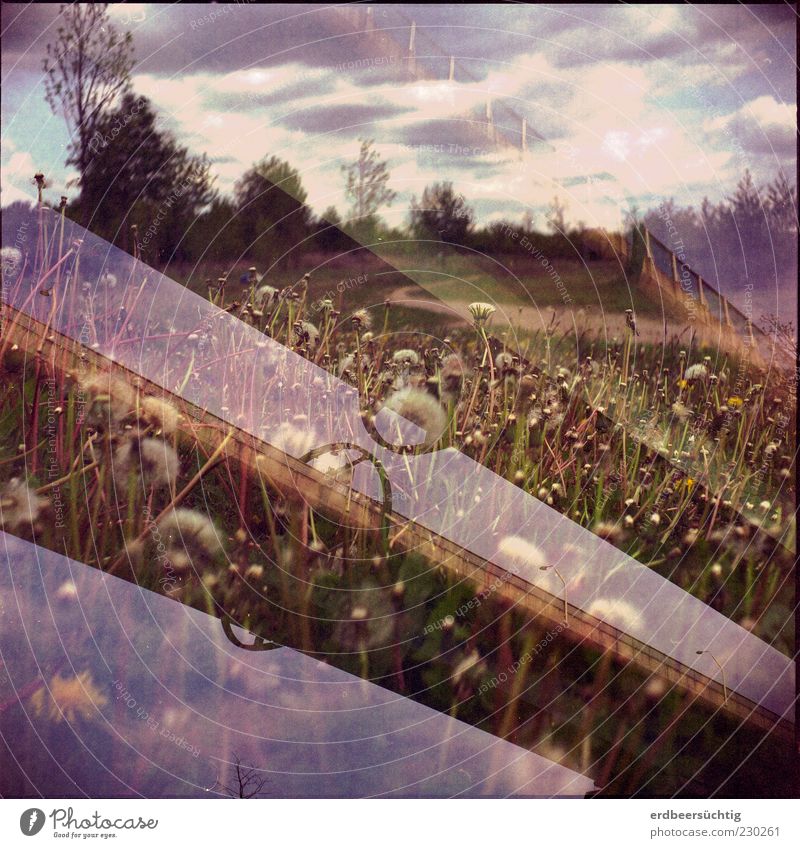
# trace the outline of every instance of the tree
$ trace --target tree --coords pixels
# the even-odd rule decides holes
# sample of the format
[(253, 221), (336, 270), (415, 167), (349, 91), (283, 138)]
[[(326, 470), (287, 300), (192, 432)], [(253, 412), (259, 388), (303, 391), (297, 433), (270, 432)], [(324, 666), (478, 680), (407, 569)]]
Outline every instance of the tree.
[(558, 235), (566, 233), (566, 223), (565, 219), (566, 207), (556, 195), (549, 205), (546, 217), (547, 222), (549, 227), (553, 233)]
[(59, 15), (62, 23), (58, 28), (56, 41), (47, 45), (43, 67), (45, 75), (45, 96), (54, 114), (62, 111), (72, 137), (67, 164), (75, 164), (82, 180), (88, 167), (91, 156), (90, 144), (104, 113), (130, 86), (129, 77), (133, 62), (132, 38), (130, 32), (121, 35), (108, 19), (107, 4), (77, 3), (62, 5)]
[(442, 241), (455, 244), (463, 244), (474, 223), (474, 211), (461, 194), (456, 195), (450, 181), (432, 183), (424, 189), (421, 201), (418, 203), (415, 196), (411, 201), (410, 228), (417, 239)]
[(189, 244), (189, 252), (193, 260), (200, 262), (212, 262), (223, 268), (232, 265), (244, 254), (244, 241), (242, 237), (240, 223), (235, 205), (231, 199), (224, 197), (214, 199), (208, 208), (199, 217), (188, 234)]
[(315, 242), (318, 248), (327, 253), (340, 253), (352, 249), (355, 244), (351, 238), (345, 234), (341, 217), (334, 206), (329, 206), (322, 214), (317, 221), (315, 227)]
[(91, 144), (92, 154), (86, 165), (78, 201), (69, 210), (83, 225), (110, 241), (128, 249), (128, 225), (136, 224), (139, 231), (139, 243), (146, 259), (186, 258), (187, 251), (183, 239), (198, 215), (215, 197), (206, 156), (193, 156), (168, 131), (157, 129), (157, 116), (148, 100), (129, 91), (123, 96), (118, 109), (104, 113), (96, 125), (96, 133)]
[(268, 257), (271, 262), (283, 256), (285, 262), (293, 264), (296, 256), (296, 250), (310, 232), (310, 212), (305, 203), (307, 196), (299, 172), (288, 163), (272, 155), (263, 159), (251, 167), (235, 185), (234, 195), (247, 257)]
[(728, 200), (743, 247), (748, 248), (753, 241), (758, 240), (764, 229), (765, 223), (765, 211), (759, 191), (753, 180), (751, 172), (747, 169), (737, 185), (735, 193)]
[(360, 143), (359, 159), (348, 166), (342, 166), (342, 170), (346, 177), (346, 195), (351, 204), (350, 215), (350, 228), (353, 233), (366, 239), (373, 235), (378, 221), (377, 212), (385, 205), (390, 205), (396, 196), (396, 192), (388, 188), (389, 173), (387, 163), (381, 160), (379, 154), (374, 149), (372, 140), (359, 139)]
[(784, 173), (780, 173), (767, 187), (767, 205), (771, 226), (776, 229), (779, 233), (794, 234), (798, 233), (798, 200), (796, 187), (790, 184)]

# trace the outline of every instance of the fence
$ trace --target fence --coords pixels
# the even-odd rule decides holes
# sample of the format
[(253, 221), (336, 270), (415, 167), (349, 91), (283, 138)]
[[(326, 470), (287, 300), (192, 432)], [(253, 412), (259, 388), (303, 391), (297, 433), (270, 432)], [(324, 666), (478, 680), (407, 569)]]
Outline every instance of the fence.
[(639, 229), (644, 245), (644, 256), (641, 279), (646, 283), (651, 281), (657, 285), (661, 293), (672, 301), (676, 301), (686, 309), (689, 322), (696, 325), (704, 336), (703, 329), (712, 331), (716, 343), (723, 349), (740, 353), (749, 351), (752, 358), (761, 364), (774, 363), (783, 358), (770, 335), (752, 321), (752, 316), (747, 315), (730, 302), (715, 288), (645, 227), (641, 225)]

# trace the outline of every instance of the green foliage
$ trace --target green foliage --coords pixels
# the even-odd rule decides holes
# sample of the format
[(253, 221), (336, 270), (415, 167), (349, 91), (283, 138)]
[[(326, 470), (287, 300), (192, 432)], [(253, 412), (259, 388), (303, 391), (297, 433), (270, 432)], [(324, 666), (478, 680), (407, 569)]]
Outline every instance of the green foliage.
[(421, 200), (417, 202), (416, 197), (412, 198), (409, 224), (411, 231), (416, 238), (428, 241), (439, 241), (454, 244), (463, 244), (473, 225), (475, 215), (462, 194), (456, 194), (450, 181), (435, 183), (425, 188)]

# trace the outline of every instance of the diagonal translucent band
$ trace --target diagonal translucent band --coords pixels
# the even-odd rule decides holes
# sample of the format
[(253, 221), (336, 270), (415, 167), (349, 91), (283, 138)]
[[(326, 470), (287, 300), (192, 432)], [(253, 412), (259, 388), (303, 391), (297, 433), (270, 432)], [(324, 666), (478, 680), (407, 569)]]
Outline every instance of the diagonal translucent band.
[[(40, 329), (40, 347), (48, 339), (67, 338), (126, 369), (262, 442), (278, 449), (301, 487), (301, 458), (326, 445), (345, 443), (362, 448), (378, 461), (390, 483), (395, 524), (411, 523), (422, 551), (465, 578), (484, 583), (500, 577), (505, 595), (530, 612), (562, 620), (566, 603), (572, 634), (657, 672), (736, 717), (768, 727), (777, 722), (788, 735), (795, 696), (793, 663), (790, 659), (713, 609), (525, 492), (453, 449), (419, 455), (398, 454), (375, 442), (363, 424), (356, 390), (242, 321), (67, 220), (61, 257), (48, 263), (62, 262), (43, 285), (34, 257), (24, 257), (4, 280), (4, 330), (12, 334), (16, 324)], [(352, 487), (369, 501), (383, 502), (383, 487), (372, 463), (362, 463), (355, 468)], [(15, 233), (3, 231), (3, 244), (14, 244)]]

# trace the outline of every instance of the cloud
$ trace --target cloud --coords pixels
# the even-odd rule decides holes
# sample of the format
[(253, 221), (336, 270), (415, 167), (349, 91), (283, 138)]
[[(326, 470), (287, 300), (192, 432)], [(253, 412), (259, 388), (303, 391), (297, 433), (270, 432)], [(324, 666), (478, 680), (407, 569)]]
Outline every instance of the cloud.
[[(133, 82), (135, 90), (151, 99), (182, 143), (209, 157), (220, 188), (226, 192), (251, 164), (266, 155), (277, 155), (301, 170), (311, 205), (318, 211), (331, 204), (344, 208), (341, 165), (357, 158), (359, 134), (371, 137), (388, 164), (398, 199), (386, 217), (401, 218), (411, 196), (433, 180), (449, 179), (475, 203), (480, 218), (518, 217), (525, 208), (542, 209), (556, 192), (588, 224), (616, 225), (631, 199), (642, 205), (669, 195), (688, 203), (729, 194), (745, 165), (768, 178), (776, 165), (795, 161), (796, 136), (785, 101), (793, 101), (793, 35), (787, 35), (786, 12), (740, 7), (609, 6), (373, 6), (336, 7), (227, 4), (223, 6), (138, 4), (113, 11), (118, 27), (130, 18), (138, 62)], [(48, 112), (29, 106), (42, 97), (40, 68), (21, 76), (18, 69), (41, 58), (56, 12), (23, 6), (3, 7), (5, 69), (18, 60), (11, 100), (4, 94), (3, 120), (13, 142), (47, 167), (63, 156), (64, 143), (51, 115), (45, 131), (36, 130)], [(407, 51), (412, 18), (417, 24), (415, 41), (421, 80), (408, 75)], [(520, 154), (523, 117), (527, 122), (528, 154)], [(495, 143), (486, 121), (489, 102), (493, 116)], [(455, 57), (455, 78), (449, 81), (450, 55)]]
[(797, 138), (796, 105), (780, 102), (770, 95), (763, 95), (750, 101), (733, 113), (707, 120), (704, 127), (714, 141), (721, 146), (729, 143), (734, 138), (744, 158), (753, 157), (764, 157), (776, 164), (791, 164), (796, 160)]

